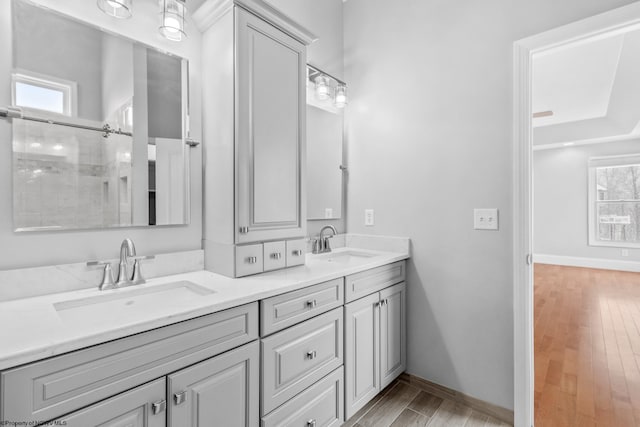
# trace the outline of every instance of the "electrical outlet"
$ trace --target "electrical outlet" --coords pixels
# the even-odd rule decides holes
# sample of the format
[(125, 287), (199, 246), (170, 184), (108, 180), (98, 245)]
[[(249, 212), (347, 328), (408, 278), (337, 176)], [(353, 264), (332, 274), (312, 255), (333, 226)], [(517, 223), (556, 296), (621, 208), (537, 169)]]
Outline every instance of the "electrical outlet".
[(374, 210), (372, 209), (365, 209), (365, 226), (374, 226), (375, 221), (374, 218)]
[(479, 230), (498, 230), (498, 209), (474, 209), (474, 229)]
[(630, 256), (629, 255), (629, 250), (627, 249), (622, 249), (621, 252), (621, 256), (626, 257)]
[(333, 218), (333, 209), (331, 208), (325, 208), (325, 219), (329, 219)]

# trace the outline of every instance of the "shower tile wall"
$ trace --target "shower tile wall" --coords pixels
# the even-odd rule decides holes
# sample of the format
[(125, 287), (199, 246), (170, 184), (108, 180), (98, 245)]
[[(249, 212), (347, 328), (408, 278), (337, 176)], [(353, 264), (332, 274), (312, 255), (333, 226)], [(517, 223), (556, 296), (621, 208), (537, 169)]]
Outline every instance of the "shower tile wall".
[(83, 228), (114, 225), (131, 224), (131, 137), (112, 135), (105, 139), (100, 132), (14, 119), (13, 128), (14, 228)]

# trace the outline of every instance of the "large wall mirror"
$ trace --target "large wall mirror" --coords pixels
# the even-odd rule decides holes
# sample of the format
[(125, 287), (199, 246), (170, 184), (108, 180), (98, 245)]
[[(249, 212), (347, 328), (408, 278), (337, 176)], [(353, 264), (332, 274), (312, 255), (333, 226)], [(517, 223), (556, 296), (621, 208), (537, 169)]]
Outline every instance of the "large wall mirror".
[(185, 224), (189, 222), (188, 146), (184, 139), (188, 110), (188, 64), (186, 60), (92, 26), (22, 0), (12, 0), (12, 106), (8, 109), (12, 122), (13, 146), (13, 198), (14, 228), (18, 231)]

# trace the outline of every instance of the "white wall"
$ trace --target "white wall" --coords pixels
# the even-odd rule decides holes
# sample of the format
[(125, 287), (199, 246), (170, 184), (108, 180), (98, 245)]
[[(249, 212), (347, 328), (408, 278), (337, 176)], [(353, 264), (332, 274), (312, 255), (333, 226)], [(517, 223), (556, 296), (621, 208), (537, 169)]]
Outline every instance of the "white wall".
[[(349, 232), (409, 236), (412, 240), (412, 257), (408, 267), (408, 372), (507, 408), (513, 408), (512, 188), (512, 44), (516, 40), (631, 2), (627, 0), (554, 0), (420, 1), (348, 0), (344, 8), (345, 46), (345, 77), (351, 88), (347, 120), (349, 179), (347, 228)], [(473, 231), (472, 210), (475, 206), (500, 208), (500, 232)], [(363, 227), (363, 213), (365, 208), (375, 208), (375, 227)]]
[(559, 149), (543, 150), (534, 152), (534, 250), (535, 254), (629, 261), (640, 261), (640, 249), (629, 249), (629, 256), (625, 257), (621, 256), (621, 249), (617, 248), (588, 245), (588, 158), (593, 157), (626, 154), (636, 154), (640, 152), (640, 140), (604, 143), (569, 147)]
[[(125, 236), (133, 238), (140, 254), (158, 253), (201, 248), (202, 228), (201, 208), (202, 176), (200, 147), (191, 150), (191, 224), (187, 226), (152, 228), (129, 228), (105, 230), (65, 232), (14, 233), (12, 223), (11, 122), (0, 118), (0, 210), (0, 269), (4, 269), (75, 262), (81, 262), (85, 260), (117, 257), (120, 243)], [(157, 3), (152, 1), (137, 1), (134, 17), (128, 20), (115, 20), (103, 14), (96, 6), (95, 1), (73, 0), (62, 2), (54, 0), (38, 0), (37, 2), (53, 9), (62, 11), (82, 20), (90, 21), (99, 26), (187, 58), (191, 63), (191, 123), (194, 138), (201, 140), (200, 58), (200, 36), (194, 25), (190, 25), (190, 34), (186, 42), (176, 43), (162, 39), (157, 30)], [(0, 66), (0, 105), (10, 105), (11, 35), (10, 1), (1, 1), (0, 6)]]

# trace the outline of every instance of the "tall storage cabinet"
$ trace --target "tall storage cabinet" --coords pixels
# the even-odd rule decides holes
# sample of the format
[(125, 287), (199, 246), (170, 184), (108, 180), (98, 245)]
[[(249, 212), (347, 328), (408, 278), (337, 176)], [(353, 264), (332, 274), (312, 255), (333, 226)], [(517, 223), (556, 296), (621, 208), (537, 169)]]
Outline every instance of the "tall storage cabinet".
[(194, 13), (194, 19), (203, 33), (204, 186), (205, 214), (204, 219), (206, 268), (231, 277), (236, 277), (303, 263), (304, 259), (299, 242), (290, 245), (291, 240), (304, 238), (306, 231), (306, 205), (304, 179), (305, 160), (306, 62), (306, 46), (314, 39), (312, 35), (272, 7), (260, 0), (235, 0), (231, 1), (207, 2)]

